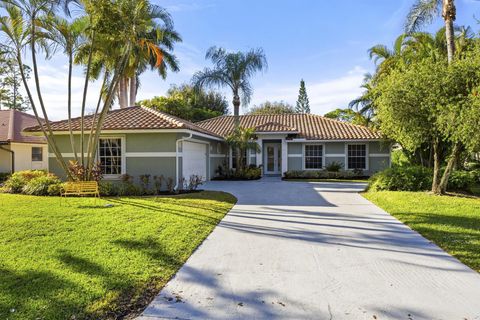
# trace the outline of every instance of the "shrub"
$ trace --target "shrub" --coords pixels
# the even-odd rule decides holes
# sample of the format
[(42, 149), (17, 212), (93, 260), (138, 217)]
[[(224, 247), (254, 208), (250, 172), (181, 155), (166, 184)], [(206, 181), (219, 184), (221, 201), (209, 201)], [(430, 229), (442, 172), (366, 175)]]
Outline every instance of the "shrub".
[(450, 176), (448, 182), (447, 189), (452, 190), (459, 190), (468, 191), (473, 184), (477, 182), (476, 181), (477, 176), (476, 172), (470, 171), (453, 171)]
[(329, 171), (325, 170), (290, 170), (285, 173), (285, 178), (288, 179), (348, 179), (353, 178), (356, 176), (354, 172), (349, 170), (344, 170), (336, 172)]
[(29, 181), (35, 178), (48, 175), (46, 171), (40, 170), (27, 170), (23, 171), (19, 171), (12, 174), (4, 184), (4, 188), (5, 192), (12, 193), (21, 193), (23, 189)]
[(1, 172), (0, 173), (0, 183), (4, 182), (5, 181), (9, 178), (10, 174), (11, 173)]
[[(55, 175), (51, 174), (47, 174), (45, 175), (36, 177), (27, 182), (26, 184), (22, 189), (22, 193), (29, 195), (45, 196), (49, 194), (48, 190), (50, 186), (55, 185), (61, 185), (61, 181)], [(51, 192), (54, 192), (53, 186)]]
[(429, 190), (432, 184), (433, 170), (420, 166), (410, 166), (408, 167), (392, 167), (377, 173), (370, 178), (369, 183), (368, 190), (377, 191), (385, 190), (400, 191), (416, 191)]
[(335, 161), (333, 161), (328, 164), (327, 163), (326, 167), (325, 167), (327, 171), (332, 172), (339, 172), (343, 167), (344, 166), (343, 163)]
[(174, 187), (175, 187), (174, 183), (174, 179), (170, 177), (168, 179), (167, 177), (166, 184), (167, 190), (169, 193), (173, 193), (174, 191)]
[(149, 174), (139, 175), (141, 189), (143, 194), (148, 194), (150, 191), (149, 186), (150, 188), (150, 176)]
[(260, 179), (261, 177), (261, 168), (259, 167), (250, 167), (246, 169), (245, 169), (243, 174), (245, 179), (252, 180)]
[(63, 190), (63, 183), (55, 183), (57, 184), (52, 184), (48, 186), (47, 193), (50, 196), (57, 196), (61, 195), (61, 194)]
[(392, 167), (400, 167), (409, 166), (411, 165), (410, 161), (403, 151), (402, 149), (396, 149), (391, 152), (391, 161)]
[(159, 194), (161, 192), (163, 181), (165, 180), (163, 175), (159, 175), (161, 176), (155, 176), (153, 177), (154, 183), (154, 189), (156, 194)]
[(117, 185), (111, 182), (107, 181), (103, 181), (99, 182), (99, 191), (101, 196), (118, 196), (119, 194), (119, 189)]
[(203, 180), (201, 176), (197, 175), (191, 175), (189, 179), (189, 182), (187, 188), (190, 191), (196, 190), (198, 187), (199, 186), (203, 184)]

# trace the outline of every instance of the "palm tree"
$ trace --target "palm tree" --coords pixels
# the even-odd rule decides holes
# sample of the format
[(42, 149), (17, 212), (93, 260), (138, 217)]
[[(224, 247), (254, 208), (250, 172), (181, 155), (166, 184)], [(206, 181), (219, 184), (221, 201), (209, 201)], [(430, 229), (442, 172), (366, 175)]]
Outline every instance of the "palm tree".
[(364, 90), (361, 96), (351, 101), (348, 106), (351, 110), (355, 109), (359, 116), (363, 118), (366, 126), (372, 126), (374, 123), (375, 111), (373, 95), (374, 90), (374, 83), (372, 74), (365, 74), (363, 82), (361, 86)]
[(227, 52), (224, 48), (211, 47), (206, 54), (206, 59), (210, 59), (214, 63), (214, 68), (206, 68), (202, 71), (196, 72), (192, 79), (194, 87), (198, 89), (204, 87), (227, 87), (232, 90), (235, 121), (236, 126), (239, 127), (239, 108), (242, 102), (245, 106), (249, 103), (253, 94), (253, 89), (250, 82), (250, 78), (258, 71), (262, 71), (267, 68), (267, 62), (266, 57), (262, 49), (253, 49), (247, 52)]
[(385, 45), (379, 44), (372, 47), (368, 50), (369, 55), (370, 59), (374, 61), (377, 66), (376, 74), (382, 74), (386, 73), (393, 68), (397, 62), (402, 56), (406, 48), (406, 40), (408, 39), (408, 35), (402, 33), (395, 41), (392, 50)]
[(232, 149), (237, 151), (236, 163), (237, 163), (236, 169), (243, 171), (245, 169), (246, 165), (243, 160), (243, 157), (239, 156), (250, 150), (254, 150), (256, 153), (260, 152), (260, 148), (258, 144), (255, 140), (255, 130), (252, 128), (247, 128), (237, 127), (231, 134), (226, 137), (226, 142)]
[(445, 23), (445, 31), (447, 50), (447, 58), (449, 63), (453, 61), (455, 50), (454, 22), (456, 18), (456, 9), (454, 0), (416, 0), (415, 4), (412, 7), (408, 15), (405, 28), (407, 33), (417, 32), (425, 24), (431, 23), (433, 19), (441, 13), (441, 15)]
[(181, 36), (174, 30), (172, 18), (165, 9), (155, 5), (149, 5), (142, 18), (148, 27), (140, 31), (137, 36), (138, 40), (132, 51), (132, 57), (123, 77), (121, 78), (118, 93), (120, 107), (131, 106), (135, 104), (137, 91), (139, 84), (138, 79), (140, 74), (148, 69), (157, 70), (160, 76), (165, 80), (168, 68), (176, 73), (179, 69), (178, 61), (173, 52), (175, 43), (182, 41)]
[(83, 17), (77, 18), (71, 22), (61, 17), (54, 16), (46, 21), (47, 25), (45, 29), (47, 30), (46, 37), (53, 42), (54, 50), (59, 49), (68, 57), (68, 79), (67, 100), (68, 118), (70, 138), (71, 147), (76, 161), (78, 161), (78, 156), (76, 150), (73, 133), (71, 126), (72, 106), (72, 83), (73, 63), (74, 55), (84, 41), (84, 34), (88, 26), (88, 20)]

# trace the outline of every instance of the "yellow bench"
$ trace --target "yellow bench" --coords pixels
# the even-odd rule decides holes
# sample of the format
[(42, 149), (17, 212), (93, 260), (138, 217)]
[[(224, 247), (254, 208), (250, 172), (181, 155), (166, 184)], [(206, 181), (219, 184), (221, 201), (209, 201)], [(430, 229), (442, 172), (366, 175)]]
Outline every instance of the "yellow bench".
[(62, 193), (61, 194), (62, 197), (66, 197), (70, 195), (84, 196), (91, 195), (92, 195), (96, 197), (100, 197), (98, 183), (95, 181), (77, 181), (73, 182), (68, 182), (64, 184), (64, 189)]

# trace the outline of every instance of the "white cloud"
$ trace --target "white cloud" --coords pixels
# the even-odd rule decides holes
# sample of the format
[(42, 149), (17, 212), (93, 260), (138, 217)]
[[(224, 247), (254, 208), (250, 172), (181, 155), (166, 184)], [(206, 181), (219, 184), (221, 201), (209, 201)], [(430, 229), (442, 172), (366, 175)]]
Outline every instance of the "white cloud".
[[(349, 102), (360, 95), (362, 91), (361, 86), (364, 76), (367, 70), (360, 66), (356, 66), (344, 75), (337, 78), (315, 82), (306, 82), (306, 87), (312, 113), (324, 115), (327, 112), (337, 108), (346, 108)], [(291, 85), (285, 86), (267, 85), (269, 86), (259, 87), (255, 89), (254, 97), (251, 105), (262, 103), (266, 100), (275, 101), (283, 100), (294, 105), (298, 96), (299, 82)]]

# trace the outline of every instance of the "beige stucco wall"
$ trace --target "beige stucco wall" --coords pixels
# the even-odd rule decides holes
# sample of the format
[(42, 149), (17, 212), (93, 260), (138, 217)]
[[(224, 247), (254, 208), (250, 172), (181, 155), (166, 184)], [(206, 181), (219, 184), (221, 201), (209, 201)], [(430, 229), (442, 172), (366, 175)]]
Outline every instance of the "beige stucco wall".
[[(38, 144), (16, 143), (10, 143), (10, 149), (15, 153), (14, 157), (15, 165), (15, 171), (30, 170), (48, 170), (48, 148), (46, 144)], [(42, 161), (32, 161), (32, 147), (42, 147), (43, 151)], [(0, 154), (7, 154), (7, 157), (10, 158), (10, 154), (2, 150)], [(8, 168), (5, 172), (10, 171), (10, 162), (8, 162)]]
[(2, 145), (2, 149), (0, 149), (0, 173), (7, 173), (11, 171), (11, 153), (3, 149), (7, 149), (10, 150), (10, 146), (8, 145)]

